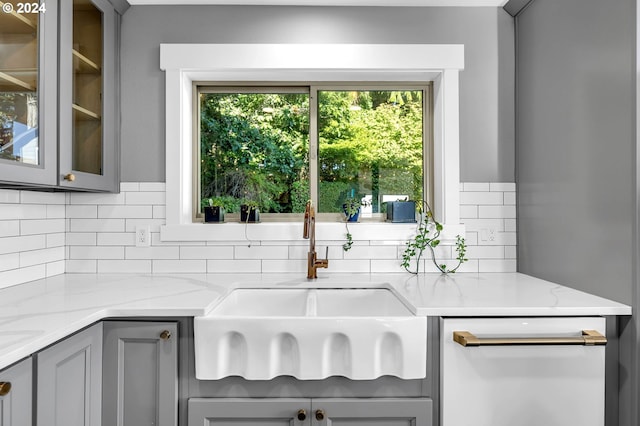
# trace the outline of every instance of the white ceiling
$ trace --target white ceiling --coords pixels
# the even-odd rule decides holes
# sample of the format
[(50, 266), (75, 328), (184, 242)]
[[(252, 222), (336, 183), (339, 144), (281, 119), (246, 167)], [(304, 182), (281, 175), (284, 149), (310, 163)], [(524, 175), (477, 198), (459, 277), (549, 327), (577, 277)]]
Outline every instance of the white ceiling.
[(319, 6), (416, 6), (420, 7), (433, 6), (484, 6), (501, 7), (505, 5), (508, 0), (129, 0), (130, 5), (264, 5)]

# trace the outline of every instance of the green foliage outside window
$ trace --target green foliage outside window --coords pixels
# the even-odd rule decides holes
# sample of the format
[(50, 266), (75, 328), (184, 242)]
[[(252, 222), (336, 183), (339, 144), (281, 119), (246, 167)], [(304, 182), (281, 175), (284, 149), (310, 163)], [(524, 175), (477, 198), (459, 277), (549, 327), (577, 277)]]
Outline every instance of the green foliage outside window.
[[(309, 95), (301, 93), (200, 93), (201, 195), (202, 199), (223, 196), (257, 202), (261, 211), (278, 213), (303, 212), (309, 193)], [(318, 91), (318, 212), (342, 212), (342, 204), (347, 197), (368, 194), (373, 197), (373, 212), (383, 212), (382, 194), (403, 195), (416, 200), (422, 199), (423, 129), (422, 91), (403, 92), (393, 91), (331, 91)]]

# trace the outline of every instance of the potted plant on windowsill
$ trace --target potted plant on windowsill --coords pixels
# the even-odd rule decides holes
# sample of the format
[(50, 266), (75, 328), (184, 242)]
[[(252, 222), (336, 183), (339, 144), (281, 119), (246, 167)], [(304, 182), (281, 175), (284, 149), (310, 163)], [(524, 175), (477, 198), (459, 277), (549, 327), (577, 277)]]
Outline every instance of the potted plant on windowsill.
[(241, 222), (248, 223), (256, 223), (260, 222), (260, 213), (257, 201), (250, 200), (246, 200), (242, 202), (240, 208), (241, 218)]
[(343, 245), (343, 251), (349, 251), (353, 244), (353, 238), (348, 226), (349, 222), (358, 222), (359, 217), (362, 205), (366, 207), (367, 203), (363, 198), (349, 197), (345, 199), (342, 205), (343, 210), (346, 233), (345, 237), (346, 241)]
[(345, 216), (345, 222), (357, 222), (359, 218), (361, 206), (364, 204), (361, 199), (351, 197), (346, 198), (342, 205), (343, 212)]
[(220, 223), (224, 222), (225, 213), (225, 209), (224, 202), (221, 198), (213, 197), (207, 200), (203, 200), (208, 204), (203, 207), (204, 215), (204, 223)]

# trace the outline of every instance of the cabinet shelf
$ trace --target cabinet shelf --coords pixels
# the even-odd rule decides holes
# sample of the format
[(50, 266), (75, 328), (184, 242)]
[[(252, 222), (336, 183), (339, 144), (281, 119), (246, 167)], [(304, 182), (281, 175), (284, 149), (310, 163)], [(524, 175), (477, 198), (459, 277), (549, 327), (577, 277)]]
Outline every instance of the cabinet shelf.
[(0, 90), (5, 91), (26, 91), (24, 90), (35, 92), (37, 89), (35, 85), (37, 78), (37, 69), (13, 69), (11, 70), (0, 70)]
[(73, 67), (76, 72), (85, 73), (100, 74), (101, 70), (100, 66), (89, 58), (85, 56), (75, 49), (72, 50), (73, 60)]
[(101, 120), (101, 116), (94, 112), (80, 106), (76, 104), (72, 104), (72, 108), (75, 113), (78, 120), (83, 121), (90, 121)]
[[(4, 12), (0, 12), (0, 28), (3, 28), (3, 32), (11, 34), (31, 34), (37, 32), (37, 23), (30, 20), (24, 14), (19, 14), (14, 10), (8, 13)], [(0, 7), (7, 3), (6, 1), (0, 1)], [(34, 14), (35, 18), (39, 15)]]

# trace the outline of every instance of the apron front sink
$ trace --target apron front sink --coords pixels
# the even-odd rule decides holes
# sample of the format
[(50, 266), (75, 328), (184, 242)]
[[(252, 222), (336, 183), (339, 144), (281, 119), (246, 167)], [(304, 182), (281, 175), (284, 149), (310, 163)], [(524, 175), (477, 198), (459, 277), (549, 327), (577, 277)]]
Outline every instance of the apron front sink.
[(195, 361), (196, 378), (206, 380), (212, 380), (230, 376), (238, 376), (253, 380), (265, 380), (286, 374), (303, 380), (316, 380), (336, 375), (358, 380), (370, 380), (386, 375), (391, 375), (406, 379), (424, 378), (426, 373), (427, 326), (425, 317), (415, 317), (390, 290), (382, 288), (352, 289), (235, 289), (208, 315), (194, 318)]

